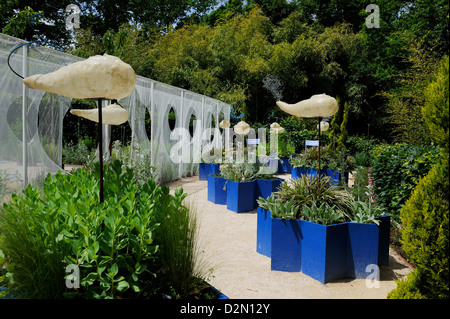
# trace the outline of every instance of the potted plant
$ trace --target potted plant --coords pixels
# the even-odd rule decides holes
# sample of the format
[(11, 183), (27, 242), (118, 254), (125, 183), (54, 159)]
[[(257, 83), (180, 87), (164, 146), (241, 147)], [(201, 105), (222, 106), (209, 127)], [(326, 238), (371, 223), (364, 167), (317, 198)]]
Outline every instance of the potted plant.
[(227, 208), (237, 213), (252, 211), (256, 206), (256, 185), (255, 180), (258, 170), (258, 164), (242, 163), (236, 164), (224, 164), (220, 166), (222, 176), (227, 180), (225, 185), (227, 194)]
[(267, 199), (259, 199), (257, 230), (257, 251), (271, 258), (271, 270), (301, 272), (323, 283), (343, 278), (367, 278), (366, 266), (371, 265), (387, 265), (388, 261), (390, 216), (384, 215), (379, 207), (373, 205), (369, 191), (367, 202), (355, 201), (353, 197), (346, 189), (332, 186), (330, 177), (317, 178), (311, 175), (305, 175), (293, 181), (292, 186), (282, 182), (280, 190)]

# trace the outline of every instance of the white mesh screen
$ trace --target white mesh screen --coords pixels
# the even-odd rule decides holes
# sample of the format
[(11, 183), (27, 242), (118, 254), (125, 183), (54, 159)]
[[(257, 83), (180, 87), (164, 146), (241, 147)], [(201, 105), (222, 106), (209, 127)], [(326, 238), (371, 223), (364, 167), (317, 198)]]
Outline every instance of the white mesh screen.
[[(156, 172), (160, 182), (166, 182), (197, 173), (201, 154), (201, 148), (212, 141), (219, 148), (222, 140), (218, 124), (223, 119), (229, 120), (230, 106), (220, 101), (142, 77), (138, 76), (135, 89), (131, 95), (119, 101), (122, 106), (130, 112), (129, 124), (132, 130), (131, 142), (137, 148), (132, 148), (136, 156), (152, 154), (150, 164), (157, 168)], [(26, 42), (0, 33), (0, 170), (7, 176), (9, 187), (21, 188), (25, 177), (29, 184), (39, 184), (45, 175), (61, 170), (61, 156), (63, 129), (63, 119), (70, 107), (72, 99), (38, 90), (27, 89), (27, 116), (26, 120), (28, 164), (23, 168), (22, 130), (24, 121), (22, 115), (23, 88), (22, 79), (13, 73), (7, 65), (7, 59), (12, 49)], [(34, 47), (29, 48), (27, 56), (28, 75), (48, 73), (83, 59), (44, 47)], [(14, 71), (23, 76), (23, 50), (28, 46), (23, 46), (11, 55), (10, 63)], [(182, 146), (181, 154), (188, 155), (190, 161), (178, 162), (172, 161), (170, 156), (173, 146)], [(109, 127), (103, 126), (104, 150), (108, 150), (109, 142)], [(147, 133), (145, 127), (146, 113), (151, 119), (151, 137)], [(171, 110), (175, 113), (175, 127), (171, 130), (168, 117)], [(176, 128), (188, 130), (188, 135), (183, 138), (174, 133)], [(202, 133), (212, 125), (216, 128), (211, 137)], [(103, 107), (111, 102), (105, 100)], [(95, 137), (97, 132), (92, 132)]]

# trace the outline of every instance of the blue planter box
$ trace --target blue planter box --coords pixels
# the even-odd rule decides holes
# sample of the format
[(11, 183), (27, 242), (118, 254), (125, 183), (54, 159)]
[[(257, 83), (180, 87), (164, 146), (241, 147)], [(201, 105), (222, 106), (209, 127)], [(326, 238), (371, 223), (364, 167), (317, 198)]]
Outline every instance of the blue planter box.
[[(330, 169), (326, 168), (328, 169), (323, 169), (323, 173), (321, 169), (321, 175), (330, 176), (331, 178), (332, 185), (338, 186), (340, 179), (341, 181), (341, 174), (339, 170)], [(348, 184), (348, 172), (344, 172), (343, 181), (344, 184)]]
[(309, 174), (311, 174), (311, 168), (301, 167), (292, 167), (291, 172), (291, 177), (294, 179), (299, 178), (304, 175)]
[[(294, 178), (299, 178), (303, 175), (307, 174), (312, 175), (316, 177), (318, 173), (318, 170), (313, 168), (299, 167), (293, 167), (291, 173), (291, 177)], [(321, 169), (321, 176), (330, 176), (332, 185), (337, 186), (341, 178), (341, 174), (339, 170), (324, 168), (325, 169)], [(348, 172), (344, 172), (344, 183), (348, 183)]]
[(199, 180), (207, 180), (207, 177), (210, 173), (211, 175), (211, 165), (208, 163), (199, 163)]
[(292, 166), (289, 161), (289, 158), (279, 158), (278, 163), (278, 173), (281, 174), (290, 174), (291, 172)]
[(257, 210), (257, 252), (267, 257), (271, 257), (272, 227), (272, 220), (270, 211), (258, 207)]
[(220, 164), (208, 163), (199, 163), (199, 180), (207, 180), (207, 177), (209, 174), (214, 175), (220, 175)]
[(244, 182), (236, 182), (227, 180), (226, 188), (227, 194), (227, 209), (231, 210), (237, 213), (252, 211), (256, 208), (256, 202), (255, 198), (256, 192), (256, 181)]
[(220, 204), (223, 205), (227, 204), (227, 193), (226, 189), (224, 190), (226, 182), (226, 179), (223, 177), (221, 177), (210, 175), (207, 176), (208, 186), (208, 201), (210, 201), (216, 204)]
[(221, 164), (217, 164), (211, 163), (210, 166), (210, 174), (213, 175), (219, 175), (221, 174), (220, 167)]
[(270, 196), (272, 192), (276, 192), (281, 184), (281, 183), (285, 180), (281, 178), (278, 178), (274, 179), (256, 179), (256, 199), (260, 198), (258, 197), (262, 197), (265, 199)]
[(377, 218), (381, 220), (380, 226), (370, 223), (366, 224), (358, 223), (344, 223), (326, 226), (301, 220), (288, 220), (269, 217), (271, 213), (259, 208), (257, 227), (257, 252), (267, 256), (271, 258), (271, 270), (294, 272), (301, 272), (323, 283), (345, 278), (367, 278), (366, 267), (372, 263), (379, 266), (388, 265), (389, 255), (389, 241), (390, 215)]

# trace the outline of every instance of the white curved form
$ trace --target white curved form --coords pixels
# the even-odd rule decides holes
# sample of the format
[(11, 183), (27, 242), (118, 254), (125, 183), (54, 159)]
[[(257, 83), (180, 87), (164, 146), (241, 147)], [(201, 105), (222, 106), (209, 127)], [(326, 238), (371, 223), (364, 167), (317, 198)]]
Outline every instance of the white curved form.
[(121, 99), (131, 94), (136, 83), (136, 75), (132, 67), (115, 56), (105, 54), (91, 57), (85, 60), (74, 63), (68, 66), (65, 66), (53, 72), (45, 74), (37, 74), (23, 79), (23, 83), (32, 89), (36, 89), (69, 97), (81, 99), (98, 98), (103, 98), (113, 100)]
[(277, 101), (276, 103), (280, 109), (289, 114), (299, 117), (305, 117), (309, 118), (318, 117), (322, 117), (322, 118), (330, 116), (334, 114), (338, 111), (338, 104), (335, 98), (329, 96), (325, 94), (320, 94), (316, 95), (313, 95), (310, 99), (304, 100), (294, 104), (289, 104), (281, 101)]

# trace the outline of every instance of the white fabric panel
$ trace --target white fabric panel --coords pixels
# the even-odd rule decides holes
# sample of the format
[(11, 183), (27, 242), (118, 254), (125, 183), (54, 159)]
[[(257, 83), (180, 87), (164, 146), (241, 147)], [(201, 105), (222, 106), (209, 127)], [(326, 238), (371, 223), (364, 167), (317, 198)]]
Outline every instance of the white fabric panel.
[[(119, 101), (122, 106), (130, 112), (129, 124), (132, 130), (133, 157), (151, 154), (151, 164), (156, 167), (157, 178), (162, 183), (198, 173), (202, 147), (212, 142), (217, 147), (221, 147), (223, 138), (218, 123), (223, 119), (230, 120), (230, 106), (223, 102), (146, 78), (138, 76), (135, 89), (131, 95)], [(0, 170), (6, 172), (9, 181), (16, 182), (18, 188), (22, 187), (23, 173), (26, 171), (29, 184), (39, 184), (48, 173), (54, 173), (61, 169), (61, 155), (63, 131), (63, 119), (70, 107), (71, 99), (37, 90), (28, 89), (27, 136), (28, 165), (26, 170), (22, 167), (22, 79), (13, 73), (7, 65), (7, 58), (12, 50), (26, 41), (0, 34)], [(49, 73), (63, 66), (82, 60), (81, 58), (43, 47), (32, 46), (28, 51), (28, 75)], [(22, 50), (28, 46), (23, 46), (11, 55), (10, 61), (12, 69), (22, 75)], [(105, 126), (103, 130), (104, 140), (104, 150), (108, 150), (110, 128)], [(176, 162), (169, 156), (177, 147), (181, 148), (177, 154), (183, 155), (183, 161)], [(175, 130), (170, 129), (168, 115), (172, 109), (175, 113)], [(151, 137), (147, 133), (145, 127), (145, 119), (151, 116)], [(213, 125), (215, 129), (210, 137), (202, 132)], [(196, 121), (191, 135), (189, 128), (191, 117), (195, 117)], [(188, 132), (180, 137), (180, 131)], [(104, 101), (103, 107), (111, 102)], [(95, 137), (97, 132), (91, 132)]]

